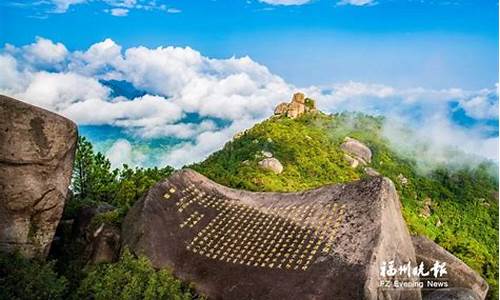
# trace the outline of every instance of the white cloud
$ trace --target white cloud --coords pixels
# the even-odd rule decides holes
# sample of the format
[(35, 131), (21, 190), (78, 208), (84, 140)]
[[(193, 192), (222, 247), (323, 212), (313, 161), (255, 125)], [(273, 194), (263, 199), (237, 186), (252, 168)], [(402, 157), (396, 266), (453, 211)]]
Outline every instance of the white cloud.
[(363, 6), (368, 6), (377, 4), (376, 1), (372, 0), (342, 0), (337, 3), (337, 5), (343, 6), (341, 5)]
[[(498, 162), (498, 137), (488, 135), (496, 128), (484, 128), (483, 125), (470, 128), (465, 128), (458, 125), (450, 119), (450, 103), (458, 103), (461, 108), (472, 117), (476, 119), (498, 119), (498, 94), (492, 90), (469, 91), (458, 89), (431, 90), (422, 88), (402, 89), (396, 89), (389, 86), (348, 82), (343, 84), (337, 84), (321, 88), (313, 87), (306, 89), (307, 94), (316, 99), (321, 110), (326, 111), (358, 111), (374, 115), (384, 115), (387, 119), (384, 125), (384, 133), (398, 150), (405, 152), (418, 149), (416, 158), (423, 170), (436, 163), (451, 162), (457, 165), (464, 164), (477, 163), (479, 159), (472, 161), (470, 157), (465, 158), (463, 154), (450, 155), (450, 148), (460, 150), (473, 156), (485, 157)], [(409, 130), (412, 134), (408, 135)]]
[(281, 5), (285, 6), (298, 5), (302, 5), (311, 2), (311, 0), (258, 0), (261, 2), (272, 5)]
[(105, 4), (108, 8), (104, 9), (105, 12), (115, 16), (123, 17), (128, 15), (129, 11), (133, 9), (151, 11), (166, 11), (170, 13), (178, 13), (180, 10), (172, 8), (168, 10), (165, 4), (159, 4), (154, 0), (151, 1), (137, 0), (70, 0), (44, 0), (33, 3), (36, 5), (50, 6), (46, 13), (66, 13), (72, 5), (96, 2), (100, 2)]
[(121, 8), (112, 8), (114, 9), (110, 9), (109, 12), (111, 15), (119, 17), (127, 16), (129, 12), (129, 9)]
[[(124, 49), (109, 38), (81, 51), (68, 52), (62, 44), (40, 38), (33, 44), (18, 48), (8, 45), (0, 53), (0, 92), (63, 114), (81, 124), (94, 125), (110, 125), (119, 127), (135, 137), (146, 139), (174, 138), (182, 141), (176, 146), (165, 150), (161, 161), (177, 166), (198, 161), (219, 148), (236, 133), (270, 116), (276, 104), (288, 100), (294, 91), (301, 90), (316, 100), (319, 108), (327, 113), (348, 110), (383, 115), (412, 124), (437, 145), (450, 145), (469, 152), (474, 152), (496, 160), (498, 152), (497, 137), (484, 136), (484, 128), (462, 128), (450, 121), (450, 103), (456, 103), (471, 117), (477, 119), (498, 119), (498, 91), (491, 89), (472, 91), (457, 89), (431, 90), (423, 88), (400, 89), (385, 85), (350, 82), (299, 88), (288, 83), (265, 67), (248, 57), (221, 59), (210, 58), (189, 47), (160, 47), (156, 48), (136, 47)], [(109, 89), (100, 82), (103, 78), (127, 81), (147, 95), (133, 99), (113, 96)], [(128, 149), (122, 140), (110, 153), (119, 160), (124, 158), (116, 154), (117, 149)], [(54, 69), (47, 69), (41, 62), (53, 61), (58, 67)], [(199, 117), (197, 121), (187, 120), (191, 113)], [(46, 49), (52, 49), (59, 54), (47, 55)], [(140, 160), (134, 158), (132, 161), (139, 164)]]
[(498, 84), (496, 88), (492, 90), (486, 89), (479, 91), (479, 93), (460, 100), (460, 105), (464, 110), (468, 116), (478, 119), (491, 119), (498, 118), (499, 105), (498, 98)]
[(236, 120), (231, 126), (215, 131), (205, 131), (198, 135), (195, 140), (181, 144), (164, 155), (163, 164), (179, 167), (196, 162), (201, 161), (202, 160), (215, 151), (218, 150), (238, 132), (251, 127), (256, 121), (252, 119), (242, 119), (240, 120)]
[(167, 13), (175, 14), (183, 12), (182, 11), (182, 10), (175, 8), (168, 8), (167, 11)]
[(25, 79), (23, 74), (18, 70), (18, 66), (17, 61), (13, 56), (6, 54), (0, 54), (0, 70), (2, 70), (2, 74), (0, 77), (0, 90), (4, 90), (4, 93), (11, 94), (16, 92), (22, 90), (24, 83)]
[(104, 2), (111, 6), (118, 7), (132, 8), (136, 6), (137, 4), (137, 0), (104, 0)]
[(86, 0), (50, 0), (54, 6), (53, 12), (56, 13), (65, 13), (69, 8), (72, 5), (80, 4), (85, 3), (88, 1)]
[(140, 132), (147, 132), (156, 128), (164, 126), (180, 120), (183, 115), (182, 108), (162, 97), (157, 96), (145, 95), (145, 96), (131, 100), (116, 98), (112, 101), (108, 101), (97, 98), (88, 98), (83, 101), (78, 102), (60, 111), (64, 115), (82, 124), (89, 125), (103, 125), (107, 124), (127, 128)]
[(29, 60), (33, 63), (48, 64), (56, 64), (61, 62), (65, 59), (68, 54), (66, 47), (61, 43), (54, 43), (50, 40), (41, 37), (37, 37), (35, 43), (28, 45), (23, 47), (23, 54), (25, 58)]
[(415, 126), (408, 126), (409, 119), (404, 116), (400, 117), (392, 116), (388, 118), (383, 127), (383, 134), (388, 139), (395, 150), (403, 155), (408, 155), (417, 162), (420, 171), (426, 172), (431, 171), (438, 164), (445, 164), (455, 166), (472, 166), (480, 163), (484, 157), (488, 158), (494, 161), (498, 161), (498, 147), (499, 141), (498, 137), (484, 137), (478, 128), (466, 129), (460, 127), (454, 124), (447, 119), (443, 118), (441, 114), (438, 113), (429, 117), (427, 121)]
[(109, 73), (109, 68), (116, 65), (119, 65), (123, 59), (121, 54), (122, 48), (109, 38), (101, 42), (96, 43), (90, 46), (88, 50), (84, 51), (75, 51), (72, 56), (72, 59), (68, 65), (68, 69), (90, 76), (94, 76), (97, 74), (107, 74), (107, 77), (114, 77), (114, 75)]
[(41, 71), (30, 74), (29, 78), (29, 82), (22, 91), (14, 92), (11, 90), (11, 95), (15, 97), (53, 111), (59, 112), (87, 99), (98, 98), (106, 98), (109, 92), (107, 88), (101, 85), (96, 79), (87, 77), (73, 73), (52, 73)]
[(129, 141), (125, 139), (119, 139), (114, 142), (112, 146), (106, 151), (105, 155), (110, 161), (112, 168), (121, 168), (125, 163), (130, 167), (140, 166), (144, 164), (146, 159), (145, 154), (133, 148)]

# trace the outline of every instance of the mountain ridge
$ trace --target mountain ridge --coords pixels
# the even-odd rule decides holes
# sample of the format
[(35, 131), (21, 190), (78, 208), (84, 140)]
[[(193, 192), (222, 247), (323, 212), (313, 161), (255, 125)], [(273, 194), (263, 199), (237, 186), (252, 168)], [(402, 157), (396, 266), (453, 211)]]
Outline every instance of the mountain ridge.
[[(488, 162), (472, 168), (449, 169), (437, 165), (432, 172), (425, 174), (419, 171), (415, 160), (400, 155), (390, 148), (389, 143), (382, 135), (383, 118), (351, 113), (329, 115), (319, 112), (302, 114), (293, 120), (284, 116), (273, 116), (238, 135), (202, 162), (188, 166), (209, 178), (226, 186), (254, 191), (270, 191), (289, 192), (315, 188), (327, 184), (350, 182), (368, 176), (367, 168), (372, 168), (394, 182), (402, 203), (402, 213), (411, 233), (426, 236), (458, 257), (486, 278), (491, 287), (490, 297), (497, 298), (498, 224), (498, 196), (497, 179), (490, 175)], [(372, 163), (352, 169), (340, 146), (346, 136), (355, 138), (368, 146), (373, 152)], [(259, 168), (258, 163), (264, 157), (262, 152), (269, 152), (283, 164), (283, 173), (277, 174)]]

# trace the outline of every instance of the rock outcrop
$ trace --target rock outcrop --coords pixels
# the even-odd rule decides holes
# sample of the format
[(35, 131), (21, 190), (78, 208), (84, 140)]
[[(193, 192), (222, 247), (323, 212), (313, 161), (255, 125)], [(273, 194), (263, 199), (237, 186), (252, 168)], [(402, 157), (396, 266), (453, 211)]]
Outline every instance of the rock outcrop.
[(276, 106), (274, 113), (275, 115), (284, 116), (288, 117), (293, 119), (298, 117), (305, 113), (317, 111), (315, 104), (315, 101), (309, 98), (305, 98), (305, 94), (299, 92), (294, 94), (290, 103), (281, 103)]
[(271, 158), (266, 158), (260, 161), (259, 162), (258, 164), (260, 168), (270, 171), (276, 174), (278, 174), (282, 173), (283, 169), (283, 167), (280, 161), (277, 159), (273, 157), (269, 157)]
[(103, 223), (99, 225), (95, 225), (95, 219), (103, 214), (115, 212), (116, 208), (108, 204), (103, 203), (96, 207), (85, 207), (80, 209), (73, 225), (73, 236), (80, 240), (85, 245), (82, 257), (90, 264), (93, 264), (107, 262), (113, 262), (117, 260), (120, 252), (121, 246), (120, 242), (121, 232), (119, 227), (113, 224), (107, 224)]
[[(431, 266), (436, 262), (434, 261), (446, 262), (446, 268), (447, 272), (446, 277), (450, 290), (446, 293), (435, 293), (433, 297), (429, 297), (428, 299), (470, 299), (468, 298), (444, 298), (447, 293), (455, 293), (464, 294), (464, 290), (456, 290), (457, 288), (470, 289), (480, 299), (485, 299), (489, 288), (487, 283), (482, 277), (463, 262), (447, 251), (443, 248), (427, 238), (422, 236), (416, 236), (411, 238), (415, 249), (418, 263), (422, 262), (427, 266)], [(468, 295), (473, 294), (470, 292), (465, 293)]]
[(120, 243), (120, 228), (110, 224), (101, 224), (95, 231), (91, 237), (90, 242), (87, 247), (86, 251), (88, 254), (88, 263), (93, 264), (104, 263), (108, 263), (117, 261), (119, 256), (121, 246)]
[(404, 175), (400, 173), (397, 177), (398, 181), (404, 186), (408, 184), (408, 180)]
[(371, 162), (372, 153), (370, 149), (365, 145), (359, 141), (350, 137), (346, 137), (340, 147), (346, 154), (346, 158), (354, 169), (356, 167), (360, 164), (365, 165)]
[(0, 96), (0, 250), (9, 252), (18, 250), (27, 257), (40, 256), (46, 256), (62, 213), (70, 182), (73, 161), (77, 139), (77, 129), (75, 124), (66, 118), (42, 109), (5, 96)]
[(431, 216), (432, 212), (432, 199), (428, 197), (424, 199), (423, 207), (422, 208), (419, 216), (425, 219), (429, 218)]
[(480, 300), (485, 299), (480, 297), (470, 289), (462, 288), (443, 288), (435, 290), (428, 294), (425, 294), (423, 299), (426, 300)]
[[(398, 264), (409, 262), (416, 263), (414, 250), (408, 231), (401, 215), (399, 199), (391, 181), (382, 177), (374, 177), (348, 184), (327, 186), (303, 192), (293, 193), (256, 193), (228, 188), (215, 183), (193, 171), (186, 169), (175, 173), (169, 178), (156, 184), (129, 212), (124, 221), (122, 229), (122, 243), (137, 254), (143, 254), (150, 258), (155, 267), (168, 267), (181, 279), (193, 283), (199, 291), (210, 299), (350, 299), (420, 299), (420, 290), (388, 289), (380, 288), (380, 265), (386, 261), (394, 261)], [(391, 278), (403, 280), (405, 275), (398, 275)]]

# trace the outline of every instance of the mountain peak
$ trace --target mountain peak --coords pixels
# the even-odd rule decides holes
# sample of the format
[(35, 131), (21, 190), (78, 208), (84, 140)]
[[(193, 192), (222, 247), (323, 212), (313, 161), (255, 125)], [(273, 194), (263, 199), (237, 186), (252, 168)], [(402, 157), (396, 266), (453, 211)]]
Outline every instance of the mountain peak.
[(274, 114), (280, 116), (285, 116), (294, 119), (305, 113), (310, 112), (317, 112), (314, 99), (306, 98), (304, 94), (300, 92), (298, 92), (293, 95), (290, 103), (286, 103), (284, 102), (277, 105), (274, 111)]

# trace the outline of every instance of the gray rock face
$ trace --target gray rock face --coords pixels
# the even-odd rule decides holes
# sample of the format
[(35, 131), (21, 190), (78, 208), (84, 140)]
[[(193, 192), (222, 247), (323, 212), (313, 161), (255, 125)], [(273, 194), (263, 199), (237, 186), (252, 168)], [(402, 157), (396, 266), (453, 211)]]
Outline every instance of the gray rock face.
[(432, 292), (422, 298), (425, 300), (479, 300), (483, 299), (473, 291), (471, 289), (461, 288), (444, 288)]
[[(155, 267), (170, 267), (179, 278), (194, 283), (198, 290), (210, 299), (339, 299), (421, 299), (420, 290), (383, 289), (379, 287), (381, 278), (380, 267), (382, 262), (393, 260), (398, 264), (410, 261), (415, 264), (415, 254), (408, 231), (401, 215), (398, 197), (391, 181), (380, 176), (349, 184), (328, 186), (299, 193), (256, 193), (232, 189), (220, 185), (191, 170), (183, 170), (175, 173), (169, 178), (156, 184), (129, 212), (124, 221), (122, 229), (122, 243), (137, 254), (143, 254), (150, 258)], [(403, 275), (397, 275), (395, 279), (404, 279)]]
[(120, 230), (121, 229), (109, 224), (102, 224), (93, 234), (88, 245), (88, 249), (89, 257), (88, 262), (92, 264), (105, 263), (115, 262), (118, 258), (120, 251)]
[[(463, 288), (470, 289), (481, 299), (485, 299), (489, 288), (487, 283), (482, 277), (463, 262), (441, 247), (432, 241), (422, 236), (412, 237), (418, 263), (423, 262), (427, 266), (432, 266), (436, 260), (442, 262), (446, 262), (447, 273), (446, 277), (450, 288)], [(468, 298), (431, 298), (434, 299), (470, 299)]]
[(272, 158), (266, 158), (262, 160), (258, 163), (259, 165), (262, 169), (271, 171), (275, 173), (275, 174), (279, 174), (282, 173), (283, 169), (283, 167), (281, 163), (278, 159), (274, 158), (270, 157)]
[(82, 257), (84, 257), (88, 264), (94, 264), (108, 262), (114, 262), (118, 259), (121, 245), (120, 240), (121, 233), (119, 228), (112, 224), (102, 224), (97, 226), (93, 223), (96, 217), (102, 214), (111, 212), (116, 210), (116, 208), (108, 204), (104, 203), (94, 207), (85, 207), (80, 209), (75, 219), (72, 232), (75, 237), (80, 240), (85, 247)]
[(11, 98), (4, 96), (0, 96), (0, 221), (0, 251), (13, 251), (18, 250), (27, 257), (38, 256), (46, 256), (62, 213), (70, 182), (72, 166), (77, 139), (77, 129), (74, 123), (58, 115)]
[(106, 203), (102, 203), (95, 207), (83, 207), (78, 210), (73, 226), (73, 234), (77, 236), (88, 240), (93, 234), (90, 226), (92, 222), (93, 218), (100, 214), (113, 211), (117, 208), (111, 205)]
[(371, 162), (372, 153), (370, 149), (365, 145), (359, 141), (355, 139), (348, 137), (346, 137), (344, 141), (341, 145), (341, 149), (351, 156), (357, 160), (362, 164), (366, 164)]

